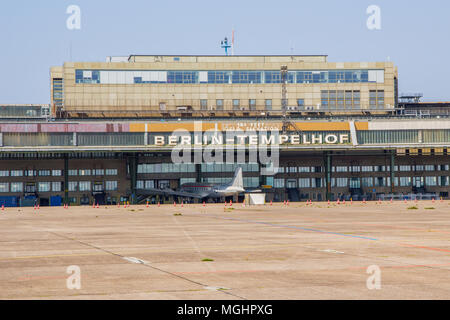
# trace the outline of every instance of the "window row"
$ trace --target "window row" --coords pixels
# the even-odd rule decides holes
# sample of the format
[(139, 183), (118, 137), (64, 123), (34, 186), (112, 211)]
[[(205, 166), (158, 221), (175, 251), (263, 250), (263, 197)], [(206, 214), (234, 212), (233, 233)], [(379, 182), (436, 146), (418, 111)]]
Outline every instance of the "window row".
[[(16, 182), (12, 182), (10, 183), (6, 182), (0, 183), (0, 193), (17, 192), (25, 192), (29, 193), (40, 192), (63, 192), (63, 182), (58, 181), (56, 182), (37, 182), (36, 184), (32, 183)], [(92, 185), (92, 191), (116, 191), (118, 187), (118, 181), (106, 181), (104, 182), (94, 182)], [(91, 191), (91, 181), (70, 181), (68, 185), (68, 191), (74, 192), (75, 191)]]
[[(75, 72), (75, 82), (85, 84), (152, 84), (163, 83), (186, 84), (199, 84), (203, 83), (218, 84), (262, 84), (281, 83), (281, 72), (278, 70), (267, 71), (261, 70), (232, 70), (228, 71), (222, 70), (200, 71), (179, 70), (175, 71), (158, 71), (142, 70), (138, 71), (120, 70), (83, 70), (77, 69)], [(287, 83), (307, 84), (312, 83), (384, 83), (384, 70), (335, 70), (307, 71), (293, 70), (288, 72), (286, 80)]]
[[(371, 187), (391, 187), (391, 182), (390, 177), (343, 177), (341, 178), (331, 178), (331, 188), (340, 187), (356, 189)], [(425, 177), (394, 177), (394, 186), (399, 187), (415, 187), (419, 188), (436, 186), (447, 187), (450, 185), (450, 176), (427, 176)], [(310, 178), (288, 179), (284, 179), (269, 177), (267, 179), (267, 184), (275, 188), (322, 188), (326, 186), (324, 178)]]
[[(30, 177), (41, 176), (63, 176), (63, 170), (57, 169), (49, 170), (48, 168), (43, 170), (0, 170), (0, 177), (9, 177), (7, 176), (15, 177), (19, 177), (26, 176)], [(118, 175), (118, 169), (77, 169), (70, 169), (68, 172), (69, 176), (75, 176), (79, 175), (81, 176), (92, 175), (96, 176), (111, 175)]]
[(71, 176), (102, 176), (106, 175), (107, 176), (111, 176), (118, 175), (118, 169), (69, 169), (68, 171), (68, 175)]

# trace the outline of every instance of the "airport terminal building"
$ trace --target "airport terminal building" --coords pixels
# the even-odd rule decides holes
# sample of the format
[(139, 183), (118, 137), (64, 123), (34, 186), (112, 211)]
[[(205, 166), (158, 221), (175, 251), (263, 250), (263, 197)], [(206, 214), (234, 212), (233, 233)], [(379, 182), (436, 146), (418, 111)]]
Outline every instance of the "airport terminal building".
[[(96, 203), (114, 204), (125, 201), (173, 202), (172, 198), (149, 194), (145, 189), (160, 188), (178, 189), (184, 182), (224, 183), (230, 180), (236, 167), (243, 167), (244, 188), (263, 190), (267, 200), (282, 201), (356, 199), (400, 198), (413, 195), (449, 198), (450, 184), (450, 121), (448, 104), (440, 105), (440, 112), (423, 117), (404, 112), (405, 105), (399, 104), (397, 68), (389, 62), (329, 63), (326, 56), (143, 56), (134, 55), (127, 57), (109, 57), (106, 62), (69, 62), (60, 67), (51, 67), (51, 102), (49, 106), (0, 106), (0, 200), (6, 205), (60, 205), (66, 203), (81, 205)], [(260, 150), (264, 150), (271, 162), (262, 162)], [(275, 165), (279, 169), (271, 174), (265, 173)], [(182, 157), (186, 161), (174, 162), (174, 156)]]

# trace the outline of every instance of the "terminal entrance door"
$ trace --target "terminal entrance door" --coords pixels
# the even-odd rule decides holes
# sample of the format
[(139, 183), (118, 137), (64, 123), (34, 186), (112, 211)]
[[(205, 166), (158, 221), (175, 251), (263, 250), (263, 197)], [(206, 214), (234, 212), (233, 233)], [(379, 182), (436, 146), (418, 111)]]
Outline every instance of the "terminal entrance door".
[(295, 179), (288, 179), (286, 182), (286, 188), (288, 189), (292, 189), (297, 188), (297, 180)]
[(414, 177), (414, 179), (413, 186), (417, 188), (423, 188), (424, 186), (424, 177)]

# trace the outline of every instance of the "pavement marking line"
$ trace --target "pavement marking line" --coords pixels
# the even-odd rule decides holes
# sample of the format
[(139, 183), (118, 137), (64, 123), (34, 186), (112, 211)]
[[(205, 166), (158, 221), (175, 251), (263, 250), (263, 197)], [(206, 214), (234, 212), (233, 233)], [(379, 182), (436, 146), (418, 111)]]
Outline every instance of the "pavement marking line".
[[(192, 243), (195, 250), (200, 256), (204, 255), (201, 251), (195, 240), (187, 233), (185, 229), (178, 221), (175, 216), (172, 216), (172, 218), (175, 222), (178, 227), (182, 229), (183, 233), (188, 240)], [(214, 266), (208, 263), (206, 263), (207, 268), (210, 270), (215, 270)]]
[(234, 218), (229, 218), (214, 216), (208, 216), (212, 218), (227, 220), (243, 222), (251, 223), (260, 224), (266, 225), (274, 227), (287, 228), (300, 230), (313, 232), (327, 234), (347, 237), (365, 239), (365, 240), (378, 241), (379, 239), (371, 237), (360, 236), (358, 235), (352, 235), (340, 233), (321, 230), (317, 229), (301, 227), (287, 225), (277, 224), (267, 222), (251, 220)]
[(434, 232), (441, 233), (450, 234), (450, 232), (448, 231), (432, 229), (416, 228), (407, 227), (403, 226), (397, 226), (382, 224), (374, 224), (357, 222), (353, 222), (352, 224), (356, 224), (368, 226), (381, 227), (385, 227), (395, 229), (402, 229), (412, 231), (424, 231), (428, 233), (429, 232)]
[[(361, 238), (374, 241), (379, 241), (379, 243), (392, 243), (398, 246), (402, 246), (402, 244), (397, 242), (393, 242), (386, 240), (382, 240), (375, 238), (366, 237), (360, 236), (354, 236), (340, 233), (328, 232), (316, 229), (307, 228), (276, 224), (251, 220), (233, 218), (229, 218), (207, 215), (194, 214), (190, 216), (201, 216), (199, 217), (205, 216), (210, 218), (227, 220), (234, 221), (253, 223), (267, 225), (275, 227), (282, 227), (298, 229), (302, 230), (318, 232), (328, 234), (332, 234), (351, 237), (357, 238)], [(343, 252), (340, 254), (360, 257), (368, 259), (387, 261), (399, 264), (401, 265), (402, 263), (398, 261), (387, 259), (381, 259), (377, 257), (372, 257), (354, 254), (346, 253)], [(445, 269), (441, 269), (434, 266), (428, 265), (424, 265), (424, 267), (434, 269), (447, 270)], [(312, 249), (314, 248), (304, 245), (299, 245), (308, 249)], [(448, 251), (443, 249), (433, 248), (439, 251)]]
[[(74, 238), (70, 238), (52, 231), (47, 231), (47, 232), (68, 240), (74, 241), (89, 247), (105, 252), (125, 260), (126, 257), (122, 255), (108, 250), (91, 244), (85, 242)], [(174, 273), (154, 266), (149, 264), (141, 264), (141, 265), (164, 273), (178, 278), (200, 286), (204, 288), (209, 286), (199, 282)], [(238, 295), (234, 294), (233, 293), (221, 290), (220, 292), (224, 292), (223, 293), (243, 300), (247, 300), (247, 299)]]
[(446, 252), (450, 252), (450, 250), (448, 249), (437, 248), (433, 247), (423, 246), (409, 244), (403, 243), (399, 243), (400, 246), (416, 248), (424, 249), (428, 250), (439, 251)]

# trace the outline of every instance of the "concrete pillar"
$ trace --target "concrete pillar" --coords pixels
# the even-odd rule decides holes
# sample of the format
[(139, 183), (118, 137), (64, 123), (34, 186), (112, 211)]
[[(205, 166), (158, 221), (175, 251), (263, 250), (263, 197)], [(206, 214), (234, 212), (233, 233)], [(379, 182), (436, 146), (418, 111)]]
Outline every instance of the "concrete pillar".
[(0, 132), (0, 147), (3, 147), (3, 133)]
[(394, 193), (395, 185), (394, 187), (395, 177), (395, 173), (394, 169), (395, 165), (395, 155), (396, 151), (395, 150), (391, 150), (390, 170), (390, 177), (391, 189), (391, 193)]
[(69, 203), (69, 192), (68, 188), (69, 182), (69, 175), (68, 170), (69, 172), (69, 167), (68, 163), (69, 161), (68, 157), (69, 158), (68, 154), (65, 154), (64, 157), (64, 203), (67, 204)]
[(77, 146), (77, 133), (75, 132), (73, 132), (73, 141), (72, 142), (73, 146)]
[(202, 177), (201, 164), (195, 164), (196, 180), (197, 183), (203, 182), (201, 181)]
[(326, 200), (331, 200), (331, 185), (332, 165), (332, 159), (331, 152), (324, 152), (325, 173), (326, 196)]
[(129, 162), (130, 174), (130, 184), (131, 196), (130, 203), (135, 205), (136, 201), (136, 196), (137, 176), (137, 172), (138, 158), (137, 154), (134, 154), (128, 158)]

